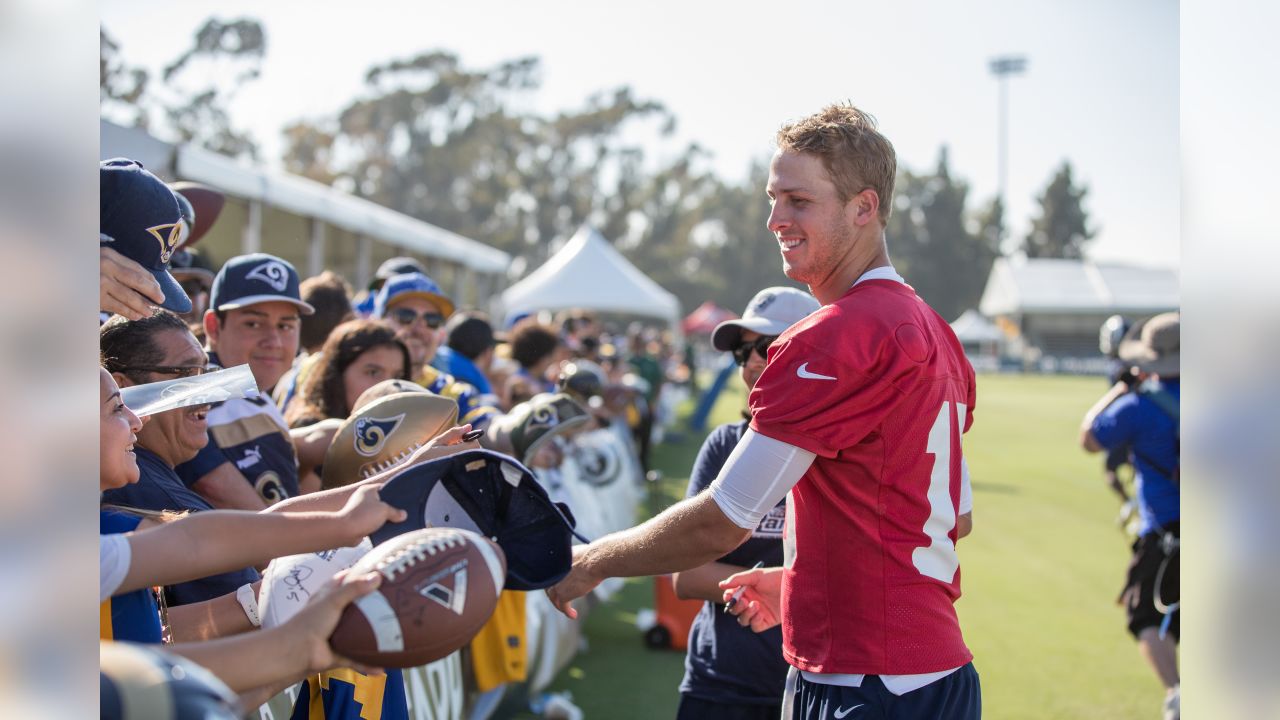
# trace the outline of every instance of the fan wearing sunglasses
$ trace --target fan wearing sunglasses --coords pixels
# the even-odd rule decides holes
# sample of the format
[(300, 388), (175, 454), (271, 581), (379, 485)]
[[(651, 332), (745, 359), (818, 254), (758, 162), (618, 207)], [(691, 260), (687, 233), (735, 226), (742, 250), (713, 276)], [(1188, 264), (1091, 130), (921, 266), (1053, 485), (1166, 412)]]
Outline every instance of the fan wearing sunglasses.
[(396, 337), (408, 348), (410, 360), (409, 378), (436, 394), (456, 399), (459, 407), (458, 422), (470, 424), (480, 430), (500, 412), (487, 403), (474, 386), (457, 380), (441, 368), (447, 367), (446, 348), (442, 348), (445, 321), (454, 313), (454, 304), (431, 278), (422, 273), (412, 272), (391, 276), (379, 290), (374, 303), (374, 317), (385, 320), (396, 332)]
[[(682, 598), (706, 600), (691, 627), (677, 718), (778, 718), (788, 665), (783, 658), (781, 629), (776, 627), (758, 634), (740, 626), (732, 615), (723, 612), (723, 592), (717, 583), (758, 563), (771, 567), (783, 564), (782, 528), (785, 515), (785, 499), (764, 516), (745, 544), (713, 562), (673, 575), (675, 592)], [(765, 368), (768, 348), (784, 330), (819, 308), (819, 302), (806, 292), (786, 287), (770, 287), (759, 292), (749, 303), (742, 318), (721, 323), (712, 332), (712, 343), (716, 350), (731, 352), (749, 393)], [(691, 498), (708, 488), (748, 427), (746, 419), (717, 427), (707, 436), (695, 460), (686, 495)]]

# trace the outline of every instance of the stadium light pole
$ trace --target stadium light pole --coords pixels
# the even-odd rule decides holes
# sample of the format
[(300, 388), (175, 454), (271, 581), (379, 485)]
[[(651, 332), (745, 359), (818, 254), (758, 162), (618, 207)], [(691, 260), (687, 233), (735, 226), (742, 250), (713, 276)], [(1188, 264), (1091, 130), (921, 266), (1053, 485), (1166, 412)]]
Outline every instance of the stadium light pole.
[[(998, 174), (998, 196), (1002, 210), (1007, 215), (1006, 193), (1007, 189), (1008, 141), (1008, 99), (1007, 80), (1009, 76), (1020, 74), (1026, 70), (1026, 57), (1008, 55), (995, 58), (989, 61), (989, 70), (998, 80), (998, 143), (997, 152)], [(1007, 221), (1001, 220), (1001, 241), (1003, 242), (1004, 229)]]

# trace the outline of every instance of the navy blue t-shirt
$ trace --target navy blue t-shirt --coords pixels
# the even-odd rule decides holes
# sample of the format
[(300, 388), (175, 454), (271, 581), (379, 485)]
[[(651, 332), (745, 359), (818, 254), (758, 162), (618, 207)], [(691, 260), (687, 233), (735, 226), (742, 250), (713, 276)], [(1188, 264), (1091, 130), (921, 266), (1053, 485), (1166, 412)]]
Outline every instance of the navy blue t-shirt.
[[(155, 453), (135, 445), (135, 453), (140, 473), (139, 482), (104, 492), (101, 499), (104, 504), (156, 511), (199, 511), (213, 509), (203, 498), (183, 484), (173, 469)], [(237, 571), (224, 573), (165, 588), (168, 605), (177, 606), (212, 599), (237, 590), (240, 586), (257, 581), (261, 576), (251, 567)]]
[[(735, 617), (724, 612), (724, 604), (708, 602), (703, 604), (691, 627), (685, 664), (686, 672), (679, 689), (681, 693), (705, 700), (724, 703), (774, 705), (781, 704), (788, 667), (782, 655), (782, 636), (780, 626), (758, 634), (739, 625)], [(783, 561), (782, 537), (785, 509), (785, 499), (763, 517), (750, 539), (718, 561), (750, 569), (759, 560), (766, 567), (782, 566)], [(720, 426), (711, 432), (700, 449), (692, 471), (686, 497), (693, 497), (707, 488), (715, 478), (744, 433), (748, 423), (744, 421)]]
[[(207, 418), (209, 442), (193, 459), (178, 465), (176, 475), (190, 487), (224, 463), (231, 462), (267, 505), (299, 494), (297, 459), (294, 446), (281, 412), (267, 393), (261, 393), (252, 397), (240, 397), (211, 405)], [(216, 354), (209, 353), (210, 363), (219, 364)]]
[[(1117, 399), (1096, 418), (1091, 428), (1092, 435), (1104, 448), (1131, 447), (1135, 473), (1135, 488), (1140, 518), (1139, 534), (1144, 535), (1180, 518), (1180, 488), (1169, 475), (1179, 462), (1179, 423), (1150, 398), (1139, 392), (1129, 392)], [(1174, 379), (1161, 381), (1160, 386), (1177, 401), (1180, 397), (1180, 382)]]

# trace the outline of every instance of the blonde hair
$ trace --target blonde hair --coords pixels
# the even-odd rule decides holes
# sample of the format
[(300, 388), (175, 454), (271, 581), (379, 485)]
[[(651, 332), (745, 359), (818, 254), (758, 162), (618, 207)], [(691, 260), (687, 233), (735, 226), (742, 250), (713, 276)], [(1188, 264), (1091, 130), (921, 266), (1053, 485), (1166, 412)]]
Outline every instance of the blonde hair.
[(848, 103), (830, 105), (818, 113), (782, 127), (776, 137), (779, 150), (811, 154), (821, 159), (835, 186), (841, 203), (846, 203), (859, 192), (869, 188), (875, 191), (879, 197), (878, 218), (886, 225), (891, 213), (896, 174), (896, 153), (891, 143), (877, 129), (874, 117)]

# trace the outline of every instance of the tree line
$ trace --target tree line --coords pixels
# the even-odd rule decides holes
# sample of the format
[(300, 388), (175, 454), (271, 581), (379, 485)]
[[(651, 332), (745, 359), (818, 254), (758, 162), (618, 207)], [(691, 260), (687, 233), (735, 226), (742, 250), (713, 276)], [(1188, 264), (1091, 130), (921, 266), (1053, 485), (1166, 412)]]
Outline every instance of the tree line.
[[(545, 115), (522, 109), (540, 88), (541, 61), (536, 57), (514, 58), (487, 68), (470, 68), (452, 51), (434, 50), (369, 67), (364, 92), (330, 117), (300, 119), (284, 128), (283, 169), (332, 186), (511, 253), (513, 281), (537, 267), (584, 222), (590, 222), (642, 271), (677, 296), (687, 312), (707, 299), (739, 312), (760, 287), (793, 283), (782, 276), (776, 244), (765, 226), (769, 208), (763, 192), (767, 176), (767, 159), (756, 160), (742, 183), (724, 181), (711, 171), (708, 152), (695, 143), (676, 148), (672, 139), (678, 120), (659, 100), (637, 97), (626, 85), (588, 97), (580, 107)], [(128, 65), (121, 47), (101, 29), (101, 100), (103, 112), (176, 141), (194, 143), (228, 156), (258, 158), (258, 145), (247, 131), (236, 129), (225, 108), (238, 90), (256, 78), (267, 51), (267, 33), (258, 21), (244, 18), (231, 21), (208, 19), (194, 34), (191, 48), (165, 67), (157, 83), (145, 69)], [(1005, 217), (998, 199), (974, 205), (966, 182), (952, 172), (944, 145), (933, 169), (922, 173), (901, 167), (887, 234), (891, 259), (920, 295), (950, 321), (978, 303), (993, 262), (1001, 253)], [(1088, 188), (1076, 184), (1070, 162), (1062, 162), (1038, 199), (1038, 214), (1018, 248), (1029, 257), (1083, 258), (1094, 234), (1084, 207)], [(633, 137), (647, 135), (666, 145), (660, 160)], [(217, 77), (208, 86), (184, 86), (183, 77)], [(188, 72), (202, 62), (217, 68), (217, 73)]]

